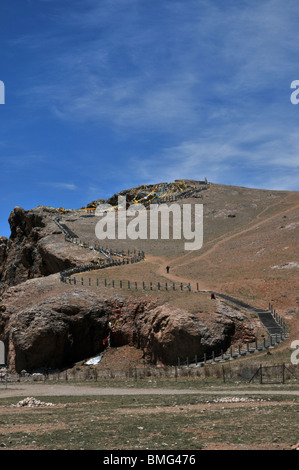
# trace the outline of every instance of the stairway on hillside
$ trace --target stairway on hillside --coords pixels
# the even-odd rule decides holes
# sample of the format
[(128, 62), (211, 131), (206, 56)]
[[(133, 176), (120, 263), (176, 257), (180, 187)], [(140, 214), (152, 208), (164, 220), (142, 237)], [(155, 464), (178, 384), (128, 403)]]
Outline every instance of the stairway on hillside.
[(271, 310), (265, 310), (253, 307), (239, 300), (225, 294), (216, 293), (217, 296), (224, 299), (229, 301), (249, 311), (255, 312), (258, 316), (263, 325), (266, 329), (270, 335), (279, 335), (284, 333), (284, 329), (275, 319), (272, 314)]

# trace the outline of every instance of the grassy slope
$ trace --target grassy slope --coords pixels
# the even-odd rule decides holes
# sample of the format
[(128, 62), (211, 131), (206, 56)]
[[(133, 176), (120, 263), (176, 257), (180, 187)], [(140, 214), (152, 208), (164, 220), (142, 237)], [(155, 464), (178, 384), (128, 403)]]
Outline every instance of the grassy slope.
[[(194, 291), (197, 281), (200, 289), (210, 289), (231, 294), (255, 306), (266, 308), (271, 301), (276, 309), (287, 320), (292, 339), (296, 339), (299, 333), (297, 324), (298, 310), (298, 267), (294, 263), (298, 263), (299, 197), (298, 192), (274, 191), (211, 184), (210, 190), (204, 192), (203, 199), (184, 199), (179, 204), (203, 204), (204, 212), (204, 240), (202, 250), (192, 251), (184, 251), (184, 240), (105, 240), (101, 242), (95, 237), (95, 224), (97, 220), (92, 217), (64, 216), (64, 222), (84, 240), (112, 248), (145, 250), (146, 260), (136, 264), (111, 268), (84, 274), (83, 277), (113, 280), (138, 281), (139, 285), (143, 279), (148, 287), (150, 281), (154, 283), (190, 282)], [(147, 294), (166, 302), (187, 308), (193, 311), (204, 310), (209, 311), (211, 305), (206, 295), (198, 294), (178, 293), (174, 294), (147, 290)], [(122, 295), (143, 295), (139, 292), (122, 289)], [(170, 273), (166, 274), (165, 267), (169, 263), (171, 267)]]

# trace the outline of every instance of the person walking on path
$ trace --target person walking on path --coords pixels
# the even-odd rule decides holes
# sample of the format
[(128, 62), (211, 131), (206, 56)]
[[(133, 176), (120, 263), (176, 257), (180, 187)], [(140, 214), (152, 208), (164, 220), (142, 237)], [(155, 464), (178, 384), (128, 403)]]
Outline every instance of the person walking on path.
[(169, 270), (170, 268), (167, 264), (166, 268), (166, 272), (169, 273)]

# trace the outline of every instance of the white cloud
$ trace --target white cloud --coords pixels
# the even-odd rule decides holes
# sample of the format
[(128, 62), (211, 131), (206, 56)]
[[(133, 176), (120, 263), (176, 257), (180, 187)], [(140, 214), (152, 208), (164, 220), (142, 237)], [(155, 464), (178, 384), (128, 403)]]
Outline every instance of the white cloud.
[(58, 189), (75, 191), (76, 190), (78, 189), (76, 185), (72, 183), (54, 182), (39, 182), (38, 184)]
[[(39, 43), (42, 52), (48, 46), (44, 59), (51, 72), (47, 81), (32, 84), (31, 89), (23, 90), (32, 104), (50, 109), (56, 117), (69, 123), (75, 120), (87, 126), (90, 122), (105, 126), (132, 139), (136, 136), (156, 138), (167, 136), (168, 147), (165, 143), (157, 144), (157, 151), (151, 156), (145, 147), (144, 154), (130, 160), (143, 178), (151, 178), (158, 172), (161, 180), (182, 177), (205, 176), (215, 180), (240, 177), (255, 184), (273, 184), (280, 174), (287, 181), (287, 175), (294, 175), (298, 169), (299, 144), (295, 122), (287, 122), (291, 115), (288, 89), (291, 81), (299, 76), (292, 76), (299, 60), (297, 46), (299, 35), (297, 21), (298, 4), (293, 0), (286, 3), (279, 0), (228, 2), (214, 2), (210, 0), (162, 1), (156, 4), (134, 0), (112, 0), (103, 3), (95, 0), (75, 2), (73, 9), (65, 9), (65, 15), (58, 16), (55, 33), (43, 32), (48, 42), (27, 37), (25, 42), (30, 48)], [(75, 44), (71, 41), (77, 34), (79, 39)], [(290, 185), (296, 185), (290, 177)]]
[(293, 126), (292, 131), (286, 134), (285, 129), (261, 126), (259, 121), (242, 126), (229, 126), (226, 133), (224, 127), (219, 134), (215, 133), (213, 136), (209, 133), (193, 140), (182, 142), (176, 146), (165, 148), (158, 153), (151, 156), (145, 161), (137, 157), (132, 159), (131, 164), (144, 179), (156, 181), (158, 176), (159, 180), (172, 180), (182, 178), (202, 179), (206, 176), (211, 182), (241, 185), (246, 183), (251, 186), (273, 189), (279, 189), (298, 190), (299, 172), (299, 139)]

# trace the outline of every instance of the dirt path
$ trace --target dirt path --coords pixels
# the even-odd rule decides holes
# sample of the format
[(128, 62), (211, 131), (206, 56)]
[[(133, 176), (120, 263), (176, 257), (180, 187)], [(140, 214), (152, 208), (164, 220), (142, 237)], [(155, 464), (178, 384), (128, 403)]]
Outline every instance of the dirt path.
[[(277, 213), (256, 223), (253, 225), (228, 236), (217, 242), (210, 248), (204, 253), (200, 254), (196, 257), (192, 258), (192, 262), (202, 259), (209, 255), (213, 252), (220, 246), (225, 243), (231, 240), (260, 226), (261, 225), (266, 223), (282, 215), (293, 211), (299, 208), (299, 204), (298, 204), (288, 209), (284, 209)], [(189, 252), (180, 258), (177, 258), (176, 263), (176, 267), (183, 266), (190, 263), (189, 257), (186, 261), (185, 258), (189, 256)], [(261, 216), (262, 211), (257, 217), (257, 218)], [(183, 262), (179, 262), (180, 259), (184, 260)], [(287, 199), (291, 196), (289, 195), (286, 199)]]
[[(189, 260), (190, 253), (187, 253), (176, 259), (174, 264), (171, 268), (169, 273), (166, 273), (166, 265), (170, 262), (164, 258), (151, 255), (146, 256), (151, 264), (157, 265), (157, 275), (163, 276), (171, 281), (185, 284), (186, 285), (190, 283), (192, 290), (197, 289), (197, 283), (178, 275), (174, 274), (171, 270), (179, 267), (184, 266), (190, 263), (190, 258)], [(208, 256), (216, 250), (220, 246), (233, 239), (258, 227), (262, 224), (264, 224), (282, 215), (293, 211), (299, 208), (299, 204), (298, 204), (288, 209), (284, 209), (275, 214), (260, 221), (244, 229), (223, 238), (214, 244), (211, 248), (195, 257), (191, 260), (192, 262), (199, 261)], [(205, 285), (199, 281), (198, 286), (199, 290), (210, 290), (210, 287)], [(257, 215), (257, 219), (261, 217), (261, 215), (270, 208), (268, 207)], [(289, 195), (284, 199), (288, 199), (293, 195)], [(273, 204), (274, 207), (277, 204)]]
[[(189, 284), (191, 285), (191, 289), (194, 290), (197, 288), (196, 282), (193, 282), (188, 279), (184, 278), (173, 273), (172, 272), (172, 267), (170, 267), (170, 271), (168, 274), (166, 271), (166, 265), (169, 264), (169, 259), (168, 261), (164, 258), (152, 255), (148, 255), (147, 258), (148, 262), (152, 264), (157, 265), (157, 269), (156, 271), (157, 275), (162, 276), (169, 280), (173, 282), (179, 283), (183, 283), (185, 285)], [(208, 289), (201, 283), (199, 283), (199, 289), (202, 290)]]
[(104, 388), (96, 386), (75, 385), (65, 384), (51, 384), (9, 384), (7, 389), (0, 385), (0, 398), (14, 397), (45, 396), (81, 396), (88, 395), (92, 396), (115, 395), (182, 395), (186, 394), (209, 395), (275, 395), (299, 396), (299, 390), (292, 391), (288, 390), (215, 390), (173, 389), (149, 388)]

